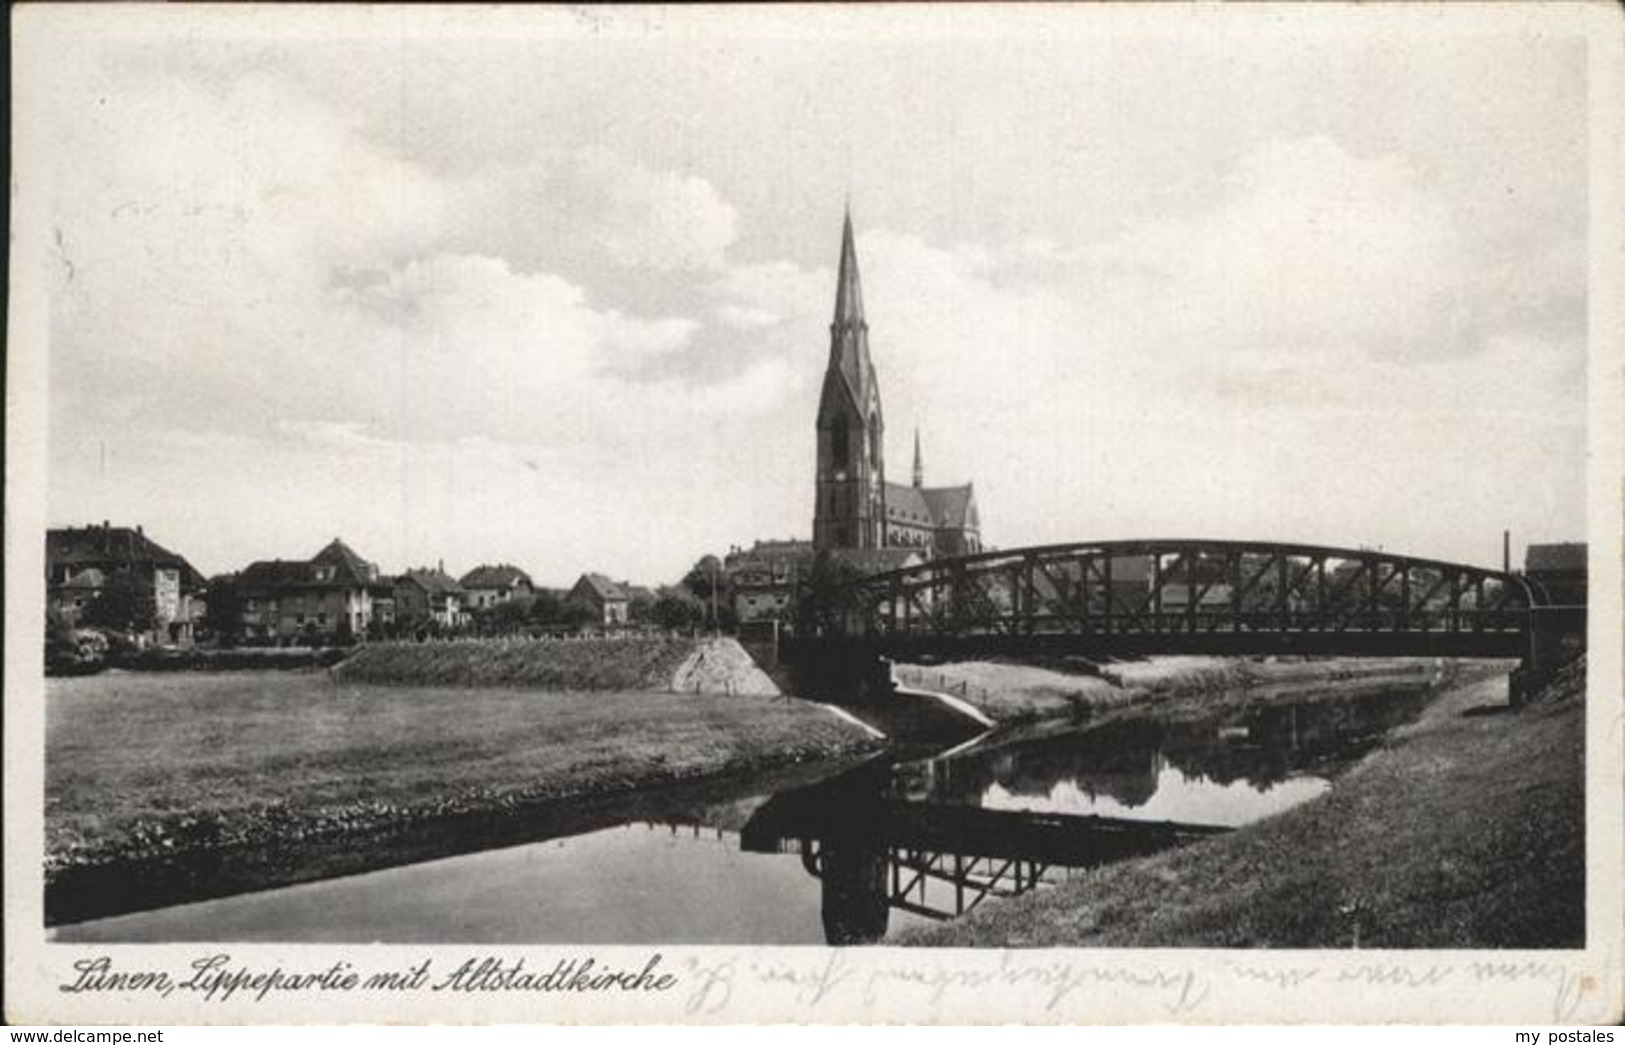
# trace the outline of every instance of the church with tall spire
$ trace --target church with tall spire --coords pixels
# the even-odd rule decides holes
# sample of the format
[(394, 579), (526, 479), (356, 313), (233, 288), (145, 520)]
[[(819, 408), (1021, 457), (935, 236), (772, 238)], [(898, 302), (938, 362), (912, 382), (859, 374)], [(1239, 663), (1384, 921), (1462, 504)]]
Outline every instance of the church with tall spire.
[(816, 420), (816, 467), (813, 542), (817, 550), (905, 549), (927, 558), (975, 553), (982, 549), (979, 516), (973, 486), (926, 487), (919, 429), (914, 430), (912, 483), (906, 485), (887, 481), (885, 467), (884, 418), (876, 372), (871, 359), (850, 208), (844, 219), (828, 360)]

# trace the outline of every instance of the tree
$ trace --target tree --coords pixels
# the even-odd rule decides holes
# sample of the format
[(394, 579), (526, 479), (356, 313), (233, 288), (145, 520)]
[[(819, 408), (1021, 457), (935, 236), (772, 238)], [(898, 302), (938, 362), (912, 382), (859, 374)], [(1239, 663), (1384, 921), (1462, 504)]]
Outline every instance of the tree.
[(563, 600), (558, 592), (550, 589), (538, 588), (528, 607), (528, 614), (530, 622), (540, 625), (551, 625), (563, 622)]
[(681, 587), (661, 587), (651, 609), (651, 620), (660, 627), (670, 630), (682, 630), (695, 627), (703, 621), (707, 612), (705, 604), (688, 590)]
[(519, 596), (478, 610), (475, 614), (478, 629), (481, 633), (498, 635), (509, 634), (519, 631), (527, 620), (531, 618), (532, 604), (535, 599)]
[(798, 631), (841, 630), (849, 623), (852, 615), (862, 612), (862, 601), (855, 584), (863, 579), (864, 573), (849, 561), (825, 549), (817, 554), (798, 611)]
[(644, 624), (654, 623), (654, 609), (658, 598), (656, 594), (642, 588), (628, 588), (631, 592), (628, 610), (628, 616), (631, 623)]
[(231, 646), (241, 639), (243, 628), (243, 601), (235, 576), (226, 575), (211, 579), (205, 591), (205, 625), (222, 645)]
[(99, 596), (85, 608), (82, 619), (87, 624), (124, 632), (149, 632), (157, 627), (157, 607), (153, 584), (131, 572), (119, 571), (109, 576)]
[(736, 616), (732, 604), (732, 595), (726, 572), (720, 560), (715, 555), (705, 555), (690, 569), (681, 582), (682, 587), (698, 598), (706, 608), (706, 615), (713, 627), (732, 629), (736, 622)]

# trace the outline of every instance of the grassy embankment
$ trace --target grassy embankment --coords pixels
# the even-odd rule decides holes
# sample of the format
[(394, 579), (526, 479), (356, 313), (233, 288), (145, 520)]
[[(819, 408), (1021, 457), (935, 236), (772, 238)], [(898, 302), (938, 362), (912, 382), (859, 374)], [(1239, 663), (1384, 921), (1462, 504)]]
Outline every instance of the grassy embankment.
[(1470, 709), (1505, 704), (1505, 680), (1497, 677), (1465, 683), (1442, 694), (1418, 720), (1342, 776), (1326, 796), (1228, 835), (1152, 857), (1099, 868), (1073, 881), (984, 908), (952, 924), (903, 936), (901, 943), (941, 946), (1260, 946), (1306, 948), (1574, 947), (1584, 943), (1584, 676), (1582, 664), (1565, 673), (1541, 698), (1520, 713), (1468, 714)]
[(859, 728), (802, 702), (661, 691), (690, 651), (669, 640), (615, 642), (525, 643), (491, 653), (493, 666), (476, 673), (477, 686), (394, 686), (352, 682), (355, 675), (469, 680), (447, 666), (470, 658), (448, 644), (385, 648), (335, 674), (287, 672), (220, 675), (123, 675), (51, 680), (47, 684), (46, 871), (242, 846), (292, 844), (454, 816), (515, 812), (574, 796), (622, 791), (849, 754), (874, 744)]
[(1038, 663), (983, 661), (935, 665), (898, 664), (893, 673), (901, 685), (947, 693), (969, 702), (998, 723), (1012, 723), (1050, 718), (1083, 717), (1130, 707), (1201, 698), (1205, 708), (1221, 695), (1227, 700), (1299, 698), (1323, 692), (1347, 696), (1351, 686), (1377, 688), (1430, 684), (1441, 672), (1433, 659), (1413, 658), (1370, 659), (1348, 658), (1297, 661), (1187, 656), (1168, 656), (1099, 666), (1055, 657)]

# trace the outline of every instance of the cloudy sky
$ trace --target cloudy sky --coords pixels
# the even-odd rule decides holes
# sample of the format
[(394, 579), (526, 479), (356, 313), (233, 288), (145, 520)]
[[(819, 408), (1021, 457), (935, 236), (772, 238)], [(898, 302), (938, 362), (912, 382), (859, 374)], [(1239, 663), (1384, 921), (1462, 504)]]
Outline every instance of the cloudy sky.
[(703, 552), (811, 531), (814, 411), (826, 356), (843, 201), (850, 197), (895, 479), (906, 480), (912, 428), (921, 428), (930, 482), (975, 481), (988, 543), (1001, 547), (1098, 537), (1211, 536), (1305, 540), (1496, 564), (1503, 527), (1522, 541), (1584, 538), (1587, 172), (1585, 42), (1561, 30), (1437, 11), (1425, 22), (1350, 8), (1333, 21), (1272, 5), (1243, 12), (911, 8), (898, 11), (457, 11), (140, 11), (147, 21), (65, 17), (55, 27), (62, 60), (26, 63), (19, 98), (39, 161), (18, 190), (49, 214), (48, 520), (137, 523), (211, 573), (264, 557), (306, 557), (337, 534), (388, 570), (443, 558), (450, 570), (507, 559), (558, 585), (588, 568), (649, 582), (675, 579)]

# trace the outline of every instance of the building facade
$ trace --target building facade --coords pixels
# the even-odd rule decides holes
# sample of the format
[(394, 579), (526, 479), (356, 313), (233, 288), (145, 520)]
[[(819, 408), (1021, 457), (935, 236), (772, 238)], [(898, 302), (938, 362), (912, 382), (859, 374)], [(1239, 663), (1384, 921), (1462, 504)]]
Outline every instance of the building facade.
[(973, 486), (926, 487), (918, 430), (915, 435), (912, 483), (893, 483), (886, 479), (883, 411), (878, 382), (871, 357), (850, 213), (844, 220), (829, 356), (816, 419), (816, 463), (813, 547), (818, 551), (906, 548), (916, 550), (924, 559), (971, 554), (982, 551), (981, 524)]
[(529, 575), (519, 568), (504, 563), (496, 565), (481, 565), (472, 570), (460, 579), (459, 584), (466, 596), (466, 607), (471, 610), (484, 610), (518, 598), (522, 599), (534, 595), (534, 586)]
[(374, 620), (374, 597), (380, 593), (381, 585), (376, 565), (358, 555), (337, 537), (309, 560), (265, 560), (253, 562), (237, 576), (236, 586), (242, 607), (242, 623), (245, 639), (283, 643), (319, 640), (344, 640), (365, 637)]
[(407, 629), (427, 625), (443, 628), (457, 628), (467, 622), (466, 593), (457, 580), (446, 574), (441, 567), (409, 569), (394, 580), (393, 589), (393, 612), (397, 626)]
[(566, 598), (584, 605), (593, 611), (596, 623), (606, 628), (623, 627), (629, 623), (631, 594), (621, 585), (598, 573), (582, 574)]
[(143, 527), (113, 527), (106, 521), (101, 526), (71, 527), (47, 530), (46, 542), (46, 580), (47, 604), (69, 624), (79, 623), (94, 603), (103, 597), (110, 579), (123, 574), (136, 579), (152, 599), (153, 626), (136, 630), (144, 641), (190, 643), (195, 622), (202, 614), (204, 579), (185, 559), (146, 537)]
[(815, 557), (814, 546), (810, 541), (792, 540), (756, 541), (750, 549), (734, 548), (725, 558), (723, 563), (737, 621), (743, 623), (774, 620), (785, 622), (793, 620), (802, 584), (810, 577)]

